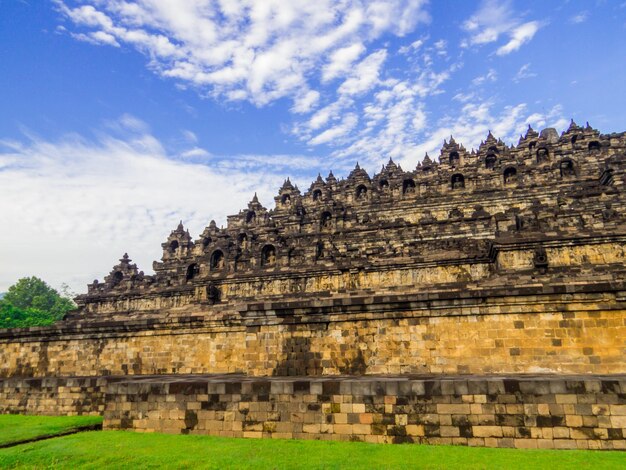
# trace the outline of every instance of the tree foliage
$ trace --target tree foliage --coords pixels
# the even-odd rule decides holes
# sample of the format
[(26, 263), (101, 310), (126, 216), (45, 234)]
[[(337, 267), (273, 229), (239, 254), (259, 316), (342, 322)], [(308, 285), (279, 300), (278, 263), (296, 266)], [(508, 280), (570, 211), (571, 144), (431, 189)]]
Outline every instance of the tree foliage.
[(8, 291), (0, 301), (0, 328), (14, 328), (49, 325), (61, 319), (70, 310), (74, 309), (75, 305), (71, 299), (60, 294), (42, 280), (34, 276), (27, 278), (23, 278), (17, 281)]

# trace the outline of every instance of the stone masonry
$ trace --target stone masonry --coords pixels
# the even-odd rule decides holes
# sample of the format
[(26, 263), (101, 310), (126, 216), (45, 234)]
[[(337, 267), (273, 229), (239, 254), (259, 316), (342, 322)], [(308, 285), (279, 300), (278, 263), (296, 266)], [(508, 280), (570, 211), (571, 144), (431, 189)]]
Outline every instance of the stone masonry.
[[(244, 419), (205, 414), (193, 428), (181, 427), (188, 402), (202, 411), (237, 412), (249, 402), (249, 415), (272, 412), (271, 406), (306, 407), (319, 404), (307, 426), (283, 413), (276, 422), (283, 437), (344, 438), (390, 442), (404, 440), (480, 445), (590, 446), (596, 448), (622, 448), (625, 393), (622, 380), (626, 370), (626, 198), (626, 133), (608, 135), (573, 123), (560, 137), (552, 128), (537, 132), (529, 128), (516, 146), (508, 146), (490, 134), (477, 150), (468, 151), (451, 137), (436, 160), (426, 156), (415, 169), (406, 171), (390, 160), (374, 177), (358, 166), (344, 179), (318, 177), (303, 193), (287, 179), (275, 198), (273, 209), (266, 209), (256, 197), (221, 229), (213, 221), (195, 241), (181, 223), (164, 241), (162, 259), (153, 263), (154, 275), (144, 274), (125, 254), (103, 281), (94, 281), (77, 301), (80, 308), (52, 327), (0, 331), (0, 412), (51, 412), (71, 409), (48, 385), (76, 379), (75, 412), (101, 412), (112, 428), (218, 433), (271, 433), (262, 426), (244, 430)], [(232, 384), (222, 374), (240, 374), (244, 384), (309, 384), (309, 392), (213, 393), (224, 410), (202, 409), (205, 392), (193, 399), (171, 391), (173, 382), (194, 373), (207, 387)], [(365, 389), (386, 381), (434, 381), (443, 390), (425, 397), (415, 393), (355, 393), (347, 384), (360, 382)], [(443, 393), (449, 376), (482, 389), (493, 383), (520, 383), (518, 393), (496, 388), (485, 393)], [(342, 405), (359, 405), (346, 412), (352, 422), (325, 422), (327, 411)], [(562, 375), (584, 386), (546, 392)], [(313, 393), (324, 380), (339, 384), (341, 393)], [(151, 391), (135, 395), (135, 381), (151, 376)], [(48, 405), (36, 400), (38, 382)], [(384, 433), (374, 421), (387, 414)], [(83, 389), (94, 395), (93, 402), (80, 397)], [(602, 386), (608, 380), (622, 385), (604, 390)], [(88, 380), (104, 380), (96, 391)], [(404, 426), (404, 434), (393, 434), (395, 425)], [(444, 412), (445, 406), (459, 406), (456, 412)], [(547, 428), (568, 428), (551, 435)], [(173, 406), (175, 417), (161, 413)], [(438, 435), (425, 430), (437, 425)], [(232, 420), (240, 429), (226, 428)]]

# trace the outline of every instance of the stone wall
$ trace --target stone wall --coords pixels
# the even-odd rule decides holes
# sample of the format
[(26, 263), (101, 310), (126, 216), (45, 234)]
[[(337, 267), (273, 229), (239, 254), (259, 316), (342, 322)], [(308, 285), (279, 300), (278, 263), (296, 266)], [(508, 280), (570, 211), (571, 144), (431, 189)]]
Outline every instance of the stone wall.
[(105, 407), (105, 389), (108, 379), (89, 377), (74, 377), (66, 378), (50, 377), (37, 379), (0, 379), (0, 414), (69, 415), (103, 415)]
[(512, 291), (507, 297), (491, 291), (403, 296), (354, 296), (295, 303), (283, 302), (242, 305), (238, 313), (216, 318), (209, 311), (193, 315), (153, 317), (104, 322), (65, 322), (49, 328), (10, 331), (0, 334), (0, 377), (101, 376), (115, 375), (245, 373), (251, 376), (432, 373), (437, 374), (546, 373), (599, 374), (626, 373), (626, 302), (620, 289), (596, 286), (600, 292), (584, 292), (588, 287), (571, 285), (557, 293), (553, 287)]
[(128, 380), (108, 385), (104, 429), (130, 429), (143, 432), (159, 432), (257, 438), (287, 438), (364, 441), (382, 443), (410, 443), (449, 444), (494, 447), (579, 449), (626, 449), (626, 375), (599, 377), (564, 376), (458, 377), (396, 377), (284, 378), (252, 379), (244, 377), (159, 377)]

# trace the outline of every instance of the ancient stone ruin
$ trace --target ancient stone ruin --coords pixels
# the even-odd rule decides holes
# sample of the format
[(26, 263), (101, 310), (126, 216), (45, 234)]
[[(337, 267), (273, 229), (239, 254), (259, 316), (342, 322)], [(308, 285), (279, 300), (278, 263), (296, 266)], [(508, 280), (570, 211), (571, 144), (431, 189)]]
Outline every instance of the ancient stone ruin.
[(426, 158), (408, 172), (390, 160), (374, 177), (358, 166), (344, 179), (318, 177), (304, 193), (287, 179), (275, 198), (275, 209), (266, 209), (256, 197), (221, 229), (213, 221), (195, 241), (181, 223), (166, 239), (161, 260), (153, 264), (154, 275), (145, 275), (125, 254), (103, 281), (94, 281), (77, 301), (80, 308), (53, 327), (0, 332), (0, 412), (104, 414), (106, 428), (233, 436), (361, 440), (373, 442), (413, 442), (510, 447), (625, 449), (626, 437), (626, 133), (605, 135), (573, 123), (560, 137), (552, 128), (537, 132), (530, 128), (512, 148), (490, 134), (477, 150), (468, 151), (452, 138), (444, 143), (439, 159)]

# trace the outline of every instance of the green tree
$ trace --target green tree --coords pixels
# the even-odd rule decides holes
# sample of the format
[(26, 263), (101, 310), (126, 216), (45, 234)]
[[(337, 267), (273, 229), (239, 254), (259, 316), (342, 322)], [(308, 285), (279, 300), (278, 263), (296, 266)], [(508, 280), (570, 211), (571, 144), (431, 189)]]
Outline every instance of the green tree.
[(70, 310), (74, 309), (75, 305), (71, 299), (61, 295), (42, 280), (36, 277), (19, 279), (17, 283), (10, 287), (0, 302), (0, 328), (7, 328), (49, 325), (62, 318)]

